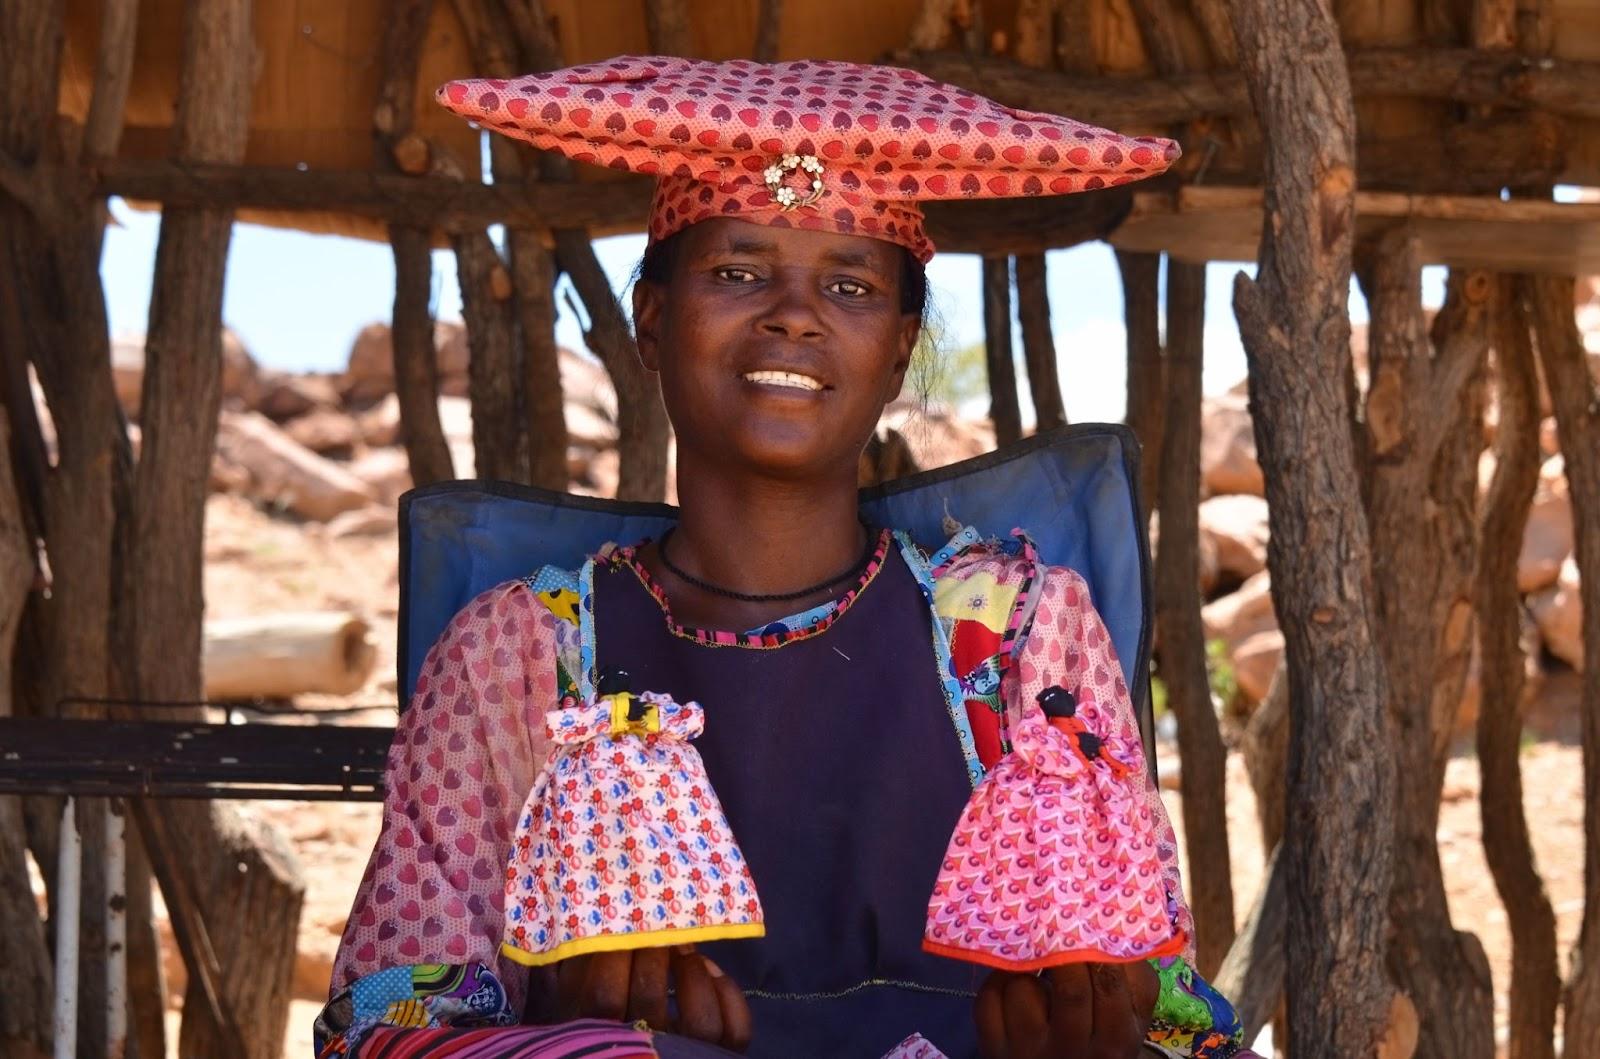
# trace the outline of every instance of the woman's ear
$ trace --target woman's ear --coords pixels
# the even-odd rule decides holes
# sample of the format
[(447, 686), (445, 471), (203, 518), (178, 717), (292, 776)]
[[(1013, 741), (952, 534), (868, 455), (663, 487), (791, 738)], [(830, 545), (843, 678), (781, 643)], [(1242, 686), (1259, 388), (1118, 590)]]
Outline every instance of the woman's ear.
[(635, 283), (632, 293), (634, 328), (639, 357), (645, 368), (652, 372), (659, 372), (660, 327), (664, 300), (664, 290), (653, 282), (641, 279)]
[(915, 314), (903, 314), (896, 338), (896, 358), (894, 363), (890, 389), (885, 403), (895, 400), (900, 394), (921, 333), (921, 318)]

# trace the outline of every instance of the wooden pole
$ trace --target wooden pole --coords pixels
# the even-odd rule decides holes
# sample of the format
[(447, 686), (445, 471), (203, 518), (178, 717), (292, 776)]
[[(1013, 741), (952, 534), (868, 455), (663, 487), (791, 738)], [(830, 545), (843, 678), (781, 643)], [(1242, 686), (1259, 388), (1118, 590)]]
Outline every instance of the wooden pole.
[(1165, 421), (1159, 486), (1161, 518), (1156, 567), (1155, 617), (1160, 641), (1161, 671), (1178, 725), (1183, 820), (1190, 865), (1217, 864), (1217, 871), (1192, 870), (1188, 881), (1195, 923), (1198, 970), (1208, 977), (1216, 971), (1234, 938), (1233, 900), (1230, 873), (1219, 868), (1229, 863), (1226, 811), (1226, 760), (1210, 692), (1205, 637), (1200, 618), (1199, 532), (1201, 412), (1206, 265), (1169, 261), (1167, 275), (1167, 332)]
[(691, 57), (695, 53), (689, 7), (685, 0), (645, 0), (645, 12), (647, 35), (653, 54)]
[(1297, 1059), (1319, 1059), (1373, 1053), (1385, 1028), (1391, 993), (1383, 968), (1392, 864), (1393, 762), (1371, 748), (1388, 746), (1385, 679), (1372, 634), (1370, 545), (1348, 425), (1343, 368), (1349, 356), (1348, 300), (1354, 208), (1354, 107), (1337, 28), (1326, 0), (1236, 0), (1230, 9), (1246, 83), (1266, 137), (1270, 172), (1257, 279), (1236, 278), (1234, 302), (1250, 369), (1251, 402), (1272, 520), (1269, 555), (1275, 605), (1285, 637), (1295, 718), (1289, 753), (1289, 817), (1284, 843), (1290, 916), (1287, 943), (1290, 1050)]
[(1502, 275), (1497, 284), (1494, 345), (1499, 416), (1494, 445), (1495, 469), (1484, 504), (1477, 588), (1478, 640), (1481, 659), (1481, 691), (1476, 743), (1481, 779), (1480, 800), (1484, 853), (1507, 915), (1512, 943), (1509, 1030), (1511, 1054), (1521, 1059), (1554, 1059), (1554, 1029), (1561, 987), (1554, 912), (1535, 859), (1525, 813), (1520, 759), (1526, 659), (1521, 641), (1522, 600), (1517, 581), (1517, 565), (1540, 468), (1538, 382), (1527, 316), (1518, 280)]
[[(28, 876), (26, 840), (20, 797), (0, 797), (0, 1047), (45, 1049), (51, 1039), (52, 964)], [(13, 715), (13, 655), (24, 606), (33, 583), (36, 568), (32, 537), (21, 517), (22, 508), (6, 451), (10, 433), (6, 412), (0, 407), (0, 718)]]
[(1047, 286), (1047, 268), (1044, 254), (1018, 254), (1014, 259), (1017, 306), (1029, 387), (1036, 416), (1036, 430), (1041, 431), (1063, 425), (1067, 422), (1058, 370), (1058, 357), (1053, 338)]
[[(391, 333), (396, 393), (400, 408), (400, 431), (414, 485), (426, 485), (455, 478), (453, 462), (438, 414), (437, 366), (432, 311), (432, 242), (428, 224), (396, 222), (388, 226), (396, 278), (391, 320)], [(417, 71), (434, 0), (391, 0), (385, 13), (380, 51), (380, 82), (374, 110), (374, 143), (377, 169), (399, 182), (414, 178), (403, 174), (396, 154), (402, 143), (410, 142), (414, 119)]]
[[(558, 352), (555, 342), (554, 263), (541, 229), (514, 225), (506, 230), (505, 243), (513, 297), (511, 327), (517, 341), (510, 385), (503, 379), (498, 382), (514, 420), (507, 440), (518, 448), (517, 480), (560, 491), (565, 489), (569, 479), (566, 459), (567, 439)], [(500, 7), (477, 0), (456, 0), (455, 7), (468, 31), (476, 66), (482, 76), (512, 77), (520, 70), (516, 55), (519, 29), (510, 13), (514, 8), (526, 19), (529, 13), (515, 4)], [(496, 184), (536, 188), (540, 162), (536, 152), (502, 137), (491, 138), (491, 164)], [(496, 383), (485, 381), (488, 372), (472, 377), (479, 380), (474, 395), (474, 409), (478, 407), (478, 394)], [(484, 408), (495, 409), (491, 395), (484, 393)], [(480, 477), (511, 477), (507, 472), (496, 475), (480, 470)]]
[[(1430, 341), (1421, 309), (1421, 272), (1414, 240), (1399, 228), (1360, 250), (1361, 274), (1371, 311), (1370, 342), (1371, 376), (1365, 409), (1366, 501), (1373, 556), (1375, 633), (1386, 672), (1392, 733), (1389, 749), (1399, 768), (1392, 803), (1395, 843), (1388, 966), (1396, 984), (1416, 1007), (1421, 1029), (1419, 1056), (1493, 1057), (1493, 996), (1487, 961), (1476, 937), (1453, 929), (1437, 845), (1438, 806), (1447, 744), (1461, 700), (1461, 681), (1450, 664), (1453, 657), (1464, 662), (1472, 643), (1472, 578), (1476, 562), (1475, 462), (1482, 445), (1481, 408), (1473, 385), (1487, 353), (1488, 277), (1452, 275), (1449, 296), (1436, 321), (1436, 342)], [(1473, 475), (1462, 498), (1449, 445), (1469, 438)]]
[(784, 7), (783, 0), (760, 0), (758, 9), (756, 38), (753, 49), (753, 58), (758, 62), (770, 63), (776, 61), (779, 52), (780, 34)]
[(985, 333), (986, 365), (991, 401), (989, 414), (995, 429), (997, 445), (1003, 447), (1018, 440), (1022, 434), (1012, 341), (1011, 282), (1008, 257), (985, 257), (982, 262), (983, 309)]
[(1153, 514), (1159, 507), (1159, 474), (1165, 424), (1163, 410), (1165, 386), (1165, 368), (1160, 328), (1159, 282), (1161, 254), (1116, 250), (1115, 255), (1122, 281), (1127, 350), (1127, 391), (1125, 421), (1139, 439), (1143, 450), (1140, 489), (1146, 515)]
[[(604, 365), (617, 391), (620, 465), (618, 499), (661, 500), (665, 492), (669, 426), (657, 379), (642, 367), (626, 316), (595, 253), (587, 231), (575, 225), (553, 225), (557, 263), (569, 276), (591, 320), (585, 339)], [(520, 48), (520, 61), (525, 69), (550, 70), (564, 64), (542, 0), (511, 0), (507, 7), (518, 9), (512, 17)], [(541, 187), (549, 189), (573, 180), (572, 164), (557, 154), (544, 155)]]
[(1600, 390), (1588, 372), (1584, 347), (1574, 319), (1574, 282), (1571, 278), (1541, 277), (1524, 279), (1540, 358), (1554, 407), (1574, 515), (1576, 541), (1575, 556), (1580, 576), (1580, 608), (1587, 617), (1583, 624), (1584, 667), (1580, 700), (1584, 777), (1584, 912), (1563, 997), (1563, 1036), (1568, 1050), (1581, 1049), (1600, 1039), (1600, 621), (1594, 618), (1600, 614)]

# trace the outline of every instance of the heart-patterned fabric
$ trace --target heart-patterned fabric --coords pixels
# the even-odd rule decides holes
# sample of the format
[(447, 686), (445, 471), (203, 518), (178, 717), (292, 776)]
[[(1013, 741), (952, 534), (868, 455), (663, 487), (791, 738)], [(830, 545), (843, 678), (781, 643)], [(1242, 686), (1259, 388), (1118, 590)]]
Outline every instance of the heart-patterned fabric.
[[(905, 246), (925, 262), (933, 254), (916, 203), (929, 200), (1068, 194), (1124, 184), (1163, 172), (1180, 154), (1175, 142), (1157, 137), (1130, 137), (1055, 115), (1018, 110), (907, 69), (821, 60), (769, 64), (629, 56), (519, 78), (460, 80), (442, 85), (436, 96), (447, 108), (483, 126), (580, 161), (660, 177), (649, 229), (657, 242), (693, 223), (717, 216), (870, 236)], [(812, 204), (785, 209), (765, 173), (786, 156), (815, 157), (822, 165), (820, 193)], [(805, 197), (812, 175), (795, 167), (781, 183)]]

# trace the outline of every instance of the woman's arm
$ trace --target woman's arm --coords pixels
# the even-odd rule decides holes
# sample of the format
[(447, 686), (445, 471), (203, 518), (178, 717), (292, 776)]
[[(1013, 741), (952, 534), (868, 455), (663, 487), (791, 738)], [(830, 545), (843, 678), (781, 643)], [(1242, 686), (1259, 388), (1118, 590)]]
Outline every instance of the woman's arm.
[[(320, 1022), (333, 1032), (342, 1021), (348, 1029), (372, 1015), (355, 1009), (361, 999), (415, 999), (435, 1014), (460, 1022), (520, 1016), (527, 987), (527, 970), (500, 955), (505, 867), (518, 813), (546, 751), (543, 712), (556, 704), (554, 618), (524, 585), (512, 581), (484, 592), (458, 613), (425, 658), (410, 707), (400, 718), (388, 757), (382, 827), (341, 939), (330, 990), (333, 1000)], [(473, 1001), (443, 1000), (433, 986), (458, 979)], [(501, 988), (500, 1012), (492, 1011), (496, 983)], [(368, 988), (345, 991), (359, 980)], [(402, 978), (416, 978), (414, 989)]]

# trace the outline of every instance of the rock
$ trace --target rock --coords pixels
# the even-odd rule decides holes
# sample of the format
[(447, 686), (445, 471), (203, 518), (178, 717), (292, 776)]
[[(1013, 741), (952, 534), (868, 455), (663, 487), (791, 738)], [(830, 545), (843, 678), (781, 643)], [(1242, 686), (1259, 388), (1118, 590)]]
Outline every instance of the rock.
[(324, 522), (343, 512), (363, 507), (377, 500), (374, 490), (345, 469), (300, 445), (262, 414), (222, 412), (217, 437), (218, 451), (230, 462), (248, 469), (250, 482), (247, 492), (260, 502), (285, 507), (301, 517)]
[(1230, 652), (1249, 638), (1278, 628), (1271, 596), (1270, 572), (1264, 570), (1247, 579), (1237, 591), (1213, 601), (1202, 608), (1202, 620), (1207, 640), (1221, 639), (1228, 645)]
[(356, 422), (358, 432), (366, 445), (376, 448), (397, 445), (400, 440), (400, 408), (397, 396), (391, 393), (384, 397), (373, 407), (357, 415)]
[(325, 376), (276, 372), (264, 372), (261, 377), (261, 395), (256, 410), (270, 419), (280, 423), (302, 416), (317, 408), (338, 408), (340, 401), (339, 394), (331, 379)]
[(221, 386), (224, 407), (242, 411), (257, 409), (261, 395), (260, 369), (240, 338), (230, 329), (224, 329), (222, 341), (222, 363)]
[(1517, 575), (1519, 592), (1527, 594), (1552, 587), (1560, 575), (1562, 565), (1575, 547), (1573, 512), (1563, 471), (1564, 463), (1559, 454), (1545, 461), (1531, 506), (1518, 560)]
[(1284, 639), (1280, 631), (1274, 629), (1251, 636), (1235, 648), (1231, 656), (1235, 679), (1241, 696), (1252, 705), (1264, 702), (1284, 647)]
[[(880, 420), (879, 429), (891, 429), (903, 436), (918, 467), (925, 470), (941, 467), (993, 451), (996, 446), (992, 426), (986, 422), (975, 422), (961, 418), (953, 410), (939, 403), (922, 403), (902, 399), (890, 403)], [(962, 518), (958, 511), (954, 517)]]
[(1242, 582), (1265, 569), (1267, 544), (1269, 535), (1267, 502), (1259, 496), (1244, 494), (1213, 496), (1202, 502), (1199, 509), (1200, 532), (1214, 543), (1218, 571), (1222, 579)]
[(620, 475), (620, 462), (618, 453), (614, 448), (592, 454), (585, 460), (580, 454), (576, 459), (569, 453), (569, 467), (579, 465), (583, 473), (574, 475), (571, 491), (580, 495), (603, 497), (615, 497)]
[(563, 410), (563, 414), (569, 443), (596, 449), (611, 448), (618, 442), (618, 426), (591, 406), (576, 401), (568, 400)]
[(1253, 429), (1246, 397), (1231, 393), (1204, 400), (1202, 412), (1201, 467), (1203, 484), (1207, 495), (1245, 494), (1264, 496), (1264, 478), (1257, 459)]
[(1547, 457), (1560, 453), (1559, 432), (1554, 416), (1548, 416), (1541, 421), (1540, 428), (1540, 447), (1543, 454)]
[(388, 536), (397, 532), (397, 511), (392, 505), (373, 505), (368, 507), (344, 512), (327, 523), (326, 532), (329, 539), (336, 539), (354, 536)]
[(316, 408), (305, 415), (297, 417), (285, 424), (285, 430), (294, 440), (316, 453), (336, 459), (348, 459), (353, 455), (356, 445), (361, 439), (357, 424), (348, 414), (329, 408)]
[(391, 446), (370, 449), (348, 465), (349, 472), (372, 488), (384, 504), (393, 505), (404, 492), (412, 487), (413, 481), (410, 473), (408, 457), (403, 449)]
[(558, 362), (564, 399), (569, 404), (580, 403), (600, 413), (608, 420), (615, 421), (617, 414), (615, 389), (605, 369), (596, 358), (564, 348), (558, 350)]
[(391, 328), (388, 324), (374, 323), (361, 328), (353, 342), (340, 383), (340, 389), (343, 400), (349, 406), (364, 407), (394, 392), (394, 372)]
[(1584, 659), (1579, 575), (1575, 558), (1569, 556), (1562, 565), (1555, 585), (1528, 596), (1528, 604), (1545, 645), (1551, 653), (1579, 671), (1584, 669)]
[(113, 338), (110, 345), (111, 366), (114, 388), (119, 405), (130, 418), (137, 419), (140, 407), (144, 366), (144, 337), (140, 335), (126, 335)]

